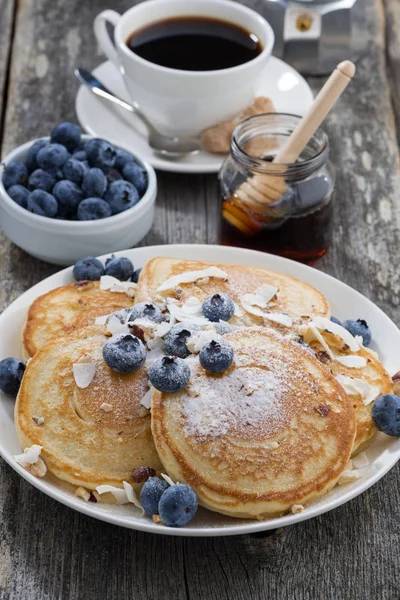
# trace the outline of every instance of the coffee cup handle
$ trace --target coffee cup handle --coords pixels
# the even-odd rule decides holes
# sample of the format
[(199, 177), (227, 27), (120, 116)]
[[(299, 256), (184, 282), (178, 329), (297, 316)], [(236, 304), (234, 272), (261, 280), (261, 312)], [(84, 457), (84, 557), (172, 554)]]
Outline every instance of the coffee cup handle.
[(111, 60), (118, 69), (120, 68), (120, 63), (114, 42), (109, 35), (107, 28), (107, 22), (115, 27), (121, 18), (120, 14), (113, 10), (105, 10), (97, 15), (94, 21), (93, 28), (94, 26), (94, 32), (98, 42), (108, 59)]

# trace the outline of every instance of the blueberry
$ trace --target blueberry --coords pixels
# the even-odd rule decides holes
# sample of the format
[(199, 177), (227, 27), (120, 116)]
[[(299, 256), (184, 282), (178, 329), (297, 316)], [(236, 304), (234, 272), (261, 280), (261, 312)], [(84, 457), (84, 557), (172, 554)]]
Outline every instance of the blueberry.
[(26, 160), (26, 165), (31, 172), (38, 168), (38, 164), (36, 158), (38, 153), (40, 149), (49, 144), (49, 142), (43, 139), (39, 139), (33, 143), (28, 152)]
[(78, 148), (80, 144), (81, 138), (81, 131), (79, 126), (75, 124), (68, 122), (63, 122), (58, 125), (52, 130), (51, 135), (51, 143), (61, 144), (67, 148), (67, 150), (72, 151)]
[(338, 325), (342, 325), (342, 322), (340, 320), (333, 316), (330, 317), (331, 322), (333, 322), (333, 323)]
[(93, 138), (85, 143), (84, 149), (87, 155), (88, 162), (91, 167), (97, 167), (102, 169), (106, 169), (114, 166), (116, 151), (112, 144), (105, 140), (98, 138)]
[(40, 149), (37, 155), (37, 162), (39, 166), (43, 169), (48, 170), (53, 172), (58, 170), (59, 168), (63, 166), (70, 156), (66, 148), (59, 144), (54, 144), (50, 143)]
[(117, 257), (113, 255), (106, 260), (105, 267), (105, 271), (106, 275), (110, 275), (119, 279), (125, 281), (129, 279), (133, 273), (134, 267), (132, 263), (128, 258), (124, 257)]
[(183, 359), (172, 356), (165, 356), (153, 363), (149, 369), (148, 373), (150, 382), (158, 391), (172, 393), (177, 392), (184, 388), (188, 383), (190, 376), (190, 369), (188, 365)]
[(103, 171), (107, 179), (107, 183), (111, 183), (114, 181), (122, 180), (123, 178), (121, 174), (117, 169), (114, 168), (110, 168)]
[(2, 180), (4, 186), (7, 191), (9, 187), (15, 185), (26, 185), (28, 181), (29, 174), (28, 169), (24, 163), (12, 161), (5, 165)]
[(23, 208), (27, 208), (27, 200), (30, 192), (27, 188), (21, 185), (14, 185), (7, 189), (8, 195), (20, 206)]
[(386, 394), (377, 398), (373, 404), (371, 416), (373, 421), (378, 429), (387, 435), (392, 436), (400, 436), (400, 398), (393, 394)]
[(64, 178), (78, 185), (81, 185), (83, 180), (84, 176), (88, 170), (88, 168), (83, 161), (80, 161), (72, 157), (67, 161), (63, 167), (63, 174)]
[(95, 197), (102, 198), (107, 188), (107, 179), (102, 170), (98, 168), (90, 168), (85, 174), (83, 179), (82, 188), (85, 193), (87, 197)]
[(173, 527), (181, 527), (187, 524), (194, 516), (197, 510), (198, 506), (197, 496), (193, 489), (188, 485), (184, 484), (175, 484), (164, 491), (159, 501), (158, 510), (161, 520), (166, 526)]
[(83, 150), (77, 150), (72, 154), (72, 158), (81, 162), (86, 162), (87, 160), (87, 155), (85, 151)]
[(76, 184), (68, 180), (62, 180), (57, 182), (53, 189), (53, 194), (58, 203), (59, 209), (59, 214), (62, 216), (67, 216), (75, 212), (79, 204), (83, 199), (83, 192)]
[(129, 152), (125, 150), (121, 149), (117, 149), (114, 163), (114, 167), (118, 170), (122, 171), (123, 167), (128, 163), (131, 162), (135, 162), (133, 155)]
[(142, 268), (139, 268), (135, 270), (131, 277), (131, 281), (135, 283), (138, 283), (140, 274), (142, 270)]
[(129, 320), (131, 322), (137, 319), (147, 319), (156, 323), (161, 323), (164, 319), (163, 315), (158, 307), (151, 303), (147, 303), (143, 302), (136, 305), (131, 309)]
[(104, 198), (109, 204), (112, 210), (112, 214), (117, 214), (122, 212), (135, 205), (139, 200), (139, 194), (135, 187), (129, 182), (123, 180), (119, 180), (111, 183), (109, 186)]
[(25, 365), (18, 359), (10, 357), (0, 361), (0, 390), (6, 394), (15, 397), (17, 396), (21, 382), (25, 369)]
[(205, 317), (211, 321), (215, 322), (220, 320), (227, 321), (232, 318), (235, 308), (233, 301), (226, 294), (222, 293), (218, 293), (207, 297), (204, 301), (202, 305), (202, 311)]
[(29, 176), (28, 185), (30, 190), (40, 189), (47, 192), (51, 192), (56, 182), (56, 176), (42, 169), (37, 169)]
[(111, 216), (111, 209), (107, 202), (99, 198), (87, 198), (79, 204), (77, 212), (77, 218), (82, 221), (89, 220), (96, 220), (105, 218)]
[(57, 201), (54, 196), (47, 192), (43, 190), (38, 189), (31, 192), (28, 197), (27, 206), (28, 211), (33, 213), (39, 215), (52, 218), (55, 217), (58, 211), (58, 206)]
[(342, 325), (346, 329), (354, 336), (361, 336), (363, 340), (363, 345), (367, 347), (371, 342), (371, 331), (366, 321), (362, 319), (356, 320), (345, 320)]
[(133, 184), (139, 193), (140, 196), (142, 196), (146, 190), (148, 185), (148, 179), (146, 170), (142, 167), (136, 163), (132, 162), (128, 162), (123, 168), (122, 172), (124, 179), (128, 181)]
[(221, 320), (217, 322), (215, 322), (215, 328), (217, 333), (222, 336), (229, 333), (233, 331), (233, 330), (232, 326), (227, 323), (226, 321)]
[(103, 357), (106, 363), (111, 369), (120, 373), (130, 373), (138, 370), (145, 362), (147, 353), (143, 344), (139, 338), (129, 333), (121, 333), (115, 335), (103, 345)]
[(170, 487), (168, 483), (162, 478), (156, 477), (150, 477), (144, 484), (141, 490), (140, 495), (140, 500), (143, 508), (146, 513), (150, 516), (158, 514), (158, 505), (161, 497), (164, 492)]
[(81, 281), (88, 280), (93, 281), (100, 280), (101, 276), (104, 275), (104, 268), (101, 262), (97, 258), (89, 256), (79, 260), (75, 263), (73, 270), (73, 276), (76, 281)]
[(214, 340), (202, 347), (199, 356), (199, 360), (202, 367), (209, 373), (219, 373), (224, 371), (230, 367), (233, 361), (234, 354), (232, 346), (224, 340), (214, 341)]
[(199, 330), (199, 327), (195, 325), (187, 323), (180, 323), (173, 326), (164, 337), (164, 343), (165, 349), (168, 354), (182, 358), (185, 358), (191, 354), (186, 344), (186, 343), (191, 336)]

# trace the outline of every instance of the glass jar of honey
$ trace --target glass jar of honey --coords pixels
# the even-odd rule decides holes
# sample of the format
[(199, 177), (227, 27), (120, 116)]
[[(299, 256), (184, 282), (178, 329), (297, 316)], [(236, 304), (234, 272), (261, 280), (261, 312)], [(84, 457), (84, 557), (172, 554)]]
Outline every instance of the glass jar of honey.
[(292, 164), (277, 164), (272, 161), (298, 123), (301, 117), (279, 113), (269, 113), (248, 118), (237, 126), (232, 136), (230, 156), (224, 161), (219, 174), (222, 202), (219, 229), (219, 244), (243, 247), (281, 255), (309, 264), (314, 262), (325, 254), (330, 244), (332, 231), (331, 201), (334, 184), (334, 170), (329, 160), (329, 145), (327, 136), (321, 129), (317, 130), (296, 162)]

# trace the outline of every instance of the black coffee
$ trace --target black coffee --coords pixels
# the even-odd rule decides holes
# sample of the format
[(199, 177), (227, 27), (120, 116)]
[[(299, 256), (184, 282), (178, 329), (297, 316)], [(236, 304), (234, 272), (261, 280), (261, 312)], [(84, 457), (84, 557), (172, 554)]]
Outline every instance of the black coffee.
[(229, 68), (248, 62), (258, 56), (263, 50), (262, 45), (256, 35), (232, 23), (205, 17), (179, 17), (156, 22), (136, 31), (127, 39), (126, 43), (130, 50), (142, 58), (158, 65), (180, 70), (199, 71), (210, 71)]

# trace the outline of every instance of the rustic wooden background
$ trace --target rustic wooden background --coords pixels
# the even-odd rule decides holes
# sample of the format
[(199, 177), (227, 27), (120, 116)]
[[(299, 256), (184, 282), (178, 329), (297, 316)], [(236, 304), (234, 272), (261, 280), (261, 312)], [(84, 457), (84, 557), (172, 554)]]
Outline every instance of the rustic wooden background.
[[(106, 599), (202, 600), (315, 599), (388, 600), (400, 598), (400, 519), (399, 468), (394, 468), (378, 485), (348, 504), (314, 520), (262, 535), (209, 539), (189, 539), (147, 535), (107, 525), (74, 512), (37, 491), (0, 460), (0, 598), (5, 600)], [(360, 0), (368, 15), (368, 48), (359, 62), (357, 77), (327, 123), (337, 175), (334, 246), (317, 267), (345, 281), (372, 299), (399, 324), (400, 178), (398, 136), (400, 121), (400, 3), (396, 0)], [(93, 68), (104, 59), (94, 41), (91, 24), (95, 15), (106, 7), (123, 11), (133, 3), (129, 0), (0, 0), (0, 126), (3, 154), (30, 138), (47, 134), (54, 124), (65, 119), (75, 120), (74, 103), (77, 86), (72, 73), (76, 64)], [(160, 173), (156, 223), (144, 243), (195, 242), (216, 242), (217, 177)], [(57, 270), (15, 248), (0, 232), (0, 307), (5, 307), (30, 286)], [(324, 80), (313, 77), (309, 82), (317, 90)]]

